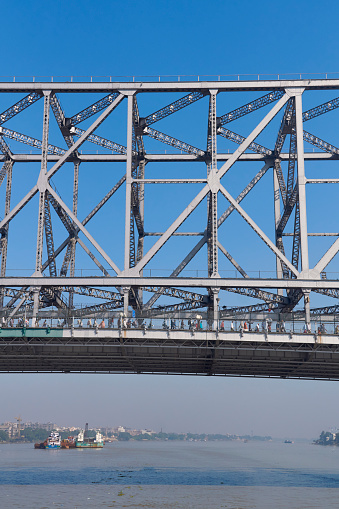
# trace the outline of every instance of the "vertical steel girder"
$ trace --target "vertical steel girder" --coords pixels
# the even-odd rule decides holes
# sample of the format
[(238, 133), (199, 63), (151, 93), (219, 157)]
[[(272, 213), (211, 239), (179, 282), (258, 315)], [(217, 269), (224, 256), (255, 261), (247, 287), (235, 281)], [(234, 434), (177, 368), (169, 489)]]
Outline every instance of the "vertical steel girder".
[[(74, 276), (75, 260), (75, 255), (76, 243), (75, 234), (76, 228), (73, 220), (73, 228), (68, 230), (71, 235), (66, 250), (60, 273), (61, 275), (66, 276), (68, 270), (70, 264), (70, 276)], [(79, 163), (75, 161), (74, 166), (74, 173), (73, 196), (73, 214), (77, 217), (78, 197), (78, 185), (79, 167)], [(70, 298), (72, 301), (71, 292), (70, 294)]]
[[(48, 147), (49, 125), (50, 95), (50, 91), (44, 92), (43, 132), (42, 137), (42, 146), (41, 167), (38, 181), (39, 199), (38, 222), (35, 274), (42, 277), (42, 265), (43, 243), (43, 234), (45, 222), (45, 207), (46, 199), (48, 202), (47, 191), (47, 163)], [(35, 325), (39, 310), (39, 288), (34, 288), (33, 326)], [(53, 249), (52, 230), (47, 227), (45, 231), (47, 236), (50, 235), (50, 242), (48, 242), (50, 248)]]
[(45, 198), (44, 211), (44, 220), (46, 243), (47, 250), (49, 265), (49, 272), (51, 277), (56, 277), (57, 273), (55, 260), (54, 253), (54, 244), (51, 218), (49, 196), (46, 190), (44, 200)]
[[(299, 263), (300, 241), (300, 218), (299, 203), (297, 200), (295, 207), (295, 212), (294, 233), (293, 237), (292, 254), (292, 263), (298, 271)], [(292, 277), (294, 276), (293, 274)]]
[(289, 200), (293, 191), (295, 180), (295, 164), (297, 155), (296, 144), (296, 139), (295, 116), (295, 112), (293, 112), (291, 121), (290, 130), (290, 141), (289, 156), (288, 167), (287, 190), (287, 200)]
[(39, 194), (38, 230), (37, 235), (36, 263), (35, 270), (36, 274), (41, 274), (42, 270), (43, 235), (44, 223), (44, 215), (46, 194), (47, 178), (47, 163), (48, 145), (49, 123), (50, 93), (46, 92), (44, 96), (43, 131), (42, 142), (42, 151), (41, 168), (38, 182)]
[(3, 165), (0, 171), (0, 187), (5, 178), (6, 177), (10, 162), (12, 161), (10, 160), (6, 160), (3, 164)]
[(0, 140), (0, 150), (8, 160), (9, 159), (12, 157), (12, 154), (9, 148), (9, 147), (1, 135)]
[[(1, 232), (0, 246), (1, 252), (1, 266), (0, 273), (1, 277), (6, 277), (7, 256), (8, 238), (9, 224), (7, 224)], [(6, 168), (5, 174), (7, 175), (6, 189), (5, 206), (5, 216), (9, 213), (10, 209), (11, 196), (12, 186), (12, 181), (13, 161), (5, 161), (4, 165)], [(1, 288), (0, 295), (0, 306), (3, 306), (4, 293)]]
[[(273, 168), (273, 179), (274, 201), (274, 212), (275, 234), (275, 242), (278, 249), (282, 250), (284, 255), (284, 247), (282, 241), (282, 237), (277, 235), (277, 227), (279, 223), (280, 219), (281, 208), (280, 201), (280, 197), (281, 187), (280, 187), (276, 161)], [(288, 274), (288, 270), (285, 264), (276, 256), (276, 274), (279, 279)], [(277, 290), (280, 295), (282, 294), (281, 290)], [(279, 165), (280, 171), (281, 171), (280, 163)]]
[(132, 186), (133, 164), (133, 150), (134, 152), (136, 143), (135, 139), (133, 117), (133, 105), (134, 107), (133, 95), (128, 95), (127, 136), (127, 151), (126, 174), (126, 195), (125, 218), (125, 242), (124, 265), (124, 271), (135, 265), (134, 225), (134, 220), (132, 212)]
[[(79, 170), (79, 165), (77, 161), (74, 165), (74, 173), (73, 196), (73, 213), (77, 218), (78, 204), (78, 192)], [(70, 277), (74, 277), (75, 273), (75, 262), (76, 246), (76, 242), (75, 238), (72, 238), (71, 243), (71, 248), (70, 271)], [(73, 292), (69, 292), (69, 308), (72, 309), (73, 307)], [(75, 229), (75, 225), (73, 221), (73, 226)]]
[[(296, 142), (295, 119), (295, 100), (292, 96), (289, 100), (286, 106), (278, 134), (275, 146), (275, 154), (278, 158), (283, 147), (287, 134), (290, 134), (290, 142), (288, 167), (287, 186), (286, 186), (281, 168), (280, 160), (275, 158), (275, 171), (279, 184), (280, 191), (284, 207), (284, 221), (276, 222), (276, 246), (285, 256), (285, 251), (282, 236), (283, 230), (292, 211), (295, 203), (291, 201), (291, 196), (294, 184), (294, 177), (296, 154)], [(284, 263), (277, 259), (277, 269), (280, 265), (284, 278), (286, 279), (293, 276), (293, 272), (290, 273), (287, 267)]]
[[(208, 210), (207, 233), (208, 257), (208, 269), (209, 277), (218, 277), (218, 240), (217, 229), (218, 231), (217, 202), (218, 188), (211, 190), (208, 195)], [(213, 89), (210, 93), (209, 117), (208, 134), (207, 151), (210, 155), (210, 161), (207, 165), (207, 178), (214, 182), (218, 170), (217, 165), (217, 128), (216, 105), (216, 99), (217, 91)]]
[(300, 93), (295, 96), (296, 124), (296, 134), (297, 154), (298, 174), (297, 181), (299, 205), (300, 241), (301, 267), (303, 272), (308, 271), (309, 267), (308, 241), (307, 224), (306, 199), (304, 158), (303, 135), (302, 104), (302, 94)]

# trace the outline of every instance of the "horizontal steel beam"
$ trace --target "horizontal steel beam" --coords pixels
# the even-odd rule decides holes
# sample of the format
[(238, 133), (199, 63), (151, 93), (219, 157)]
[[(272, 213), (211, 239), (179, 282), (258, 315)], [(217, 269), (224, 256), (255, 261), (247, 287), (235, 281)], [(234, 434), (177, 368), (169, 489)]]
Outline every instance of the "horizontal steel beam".
[(77, 82), (22, 82), (0, 83), (0, 92), (20, 93), (25, 92), (50, 90), (56, 93), (68, 92), (87, 93), (107, 93), (118, 91), (122, 93), (132, 91), (140, 93), (145, 92), (184, 92), (205, 91), (206, 93), (211, 89), (217, 89), (219, 92), (224, 91), (254, 91), (275, 90), (300, 87), (309, 90), (328, 90), (339, 89), (339, 79), (303, 79), (297, 80), (229, 81), (216, 81), (158, 82)]
[[(308, 236), (312, 237), (312, 236), (316, 237), (329, 236), (339, 236), (339, 232), (337, 233), (317, 233), (312, 233), (308, 232)], [(294, 233), (288, 232), (284, 232), (283, 231), (282, 236), (289, 236), (293, 237), (294, 235)]]
[(0, 278), (0, 287), (45, 286), (53, 286), (57, 287), (62, 286), (84, 286), (101, 287), (134, 286), (141, 287), (145, 286), (176, 287), (185, 287), (194, 288), (198, 287), (207, 288), (275, 288), (287, 289), (292, 288), (305, 289), (332, 288), (339, 289), (339, 280), (303, 279), (284, 279), (246, 278), (242, 279), (232, 278), (228, 279), (220, 278), (182, 278), (160, 277), (83, 277), (6, 277)]
[[(165, 154), (149, 153), (144, 156), (146, 162), (184, 162), (189, 161), (200, 162), (204, 162), (204, 157), (196, 156), (192, 154)], [(67, 161), (73, 162), (76, 160), (80, 162), (126, 162), (127, 156), (123, 154), (83, 154), (79, 153), (75, 158), (71, 156)], [(331, 160), (335, 161), (339, 160), (339, 156), (323, 152), (305, 152), (304, 159), (307, 161), (324, 161)], [(13, 154), (11, 158), (14, 162), (24, 163), (25, 162), (41, 162), (41, 154)], [(263, 154), (252, 153), (243, 153), (238, 159), (238, 161), (246, 162), (253, 161), (270, 161), (271, 159)], [(217, 153), (217, 160), (218, 162), (228, 161), (231, 157), (233, 153)], [(60, 157), (49, 153), (47, 157), (48, 162), (55, 162), (59, 161)], [(283, 161), (288, 161), (289, 157), (289, 153), (281, 153), (279, 157)], [(6, 157), (0, 154), (0, 161), (5, 161)], [(272, 166), (274, 162), (272, 158)]]
[(325, 179), (305, 179), (305, 182), (308, 184), (324, 184), (322, 183), (328, 184), (339, 183), (339, 179), (335, 179), (325, 178), (327, 179), (323, 178)]

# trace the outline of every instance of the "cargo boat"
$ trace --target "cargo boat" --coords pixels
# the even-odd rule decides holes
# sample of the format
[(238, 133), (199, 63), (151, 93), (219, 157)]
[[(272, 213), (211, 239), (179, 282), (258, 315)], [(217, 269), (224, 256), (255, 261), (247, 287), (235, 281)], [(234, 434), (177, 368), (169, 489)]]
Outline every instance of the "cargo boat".
[(37, 449), (57, 449), (61, 448), (61, 438), (59, 433), (52, 430), (49, 436), (44, 442), (40, 443), (37, 443), (33, 446)]
[(63, 449), (67, 449), (74, 448), (76, 447), (75, 438), (72, 436), (70, 436), (66, 439), (61, 440), (61, 448)]
[(75, 447), (78, 448), (103, 448), (104, 442), (103, 443), (103, 438), (100, 432), (96, 432), (96, 433), (95, 437), (89, 437), (88, 427), (88, 423), (86, 423), (85, 430), (81, 430), (78, 435), (75, 441)]
[(100, 432), (96, 432), (95, 437), (90, 437), (88, 429), (88, 423), (86, 423), (85, 430), (81, 430), (76, 438), (70, 436), (66, 439), (61, 440), (60, 434), (58, 432), (52, 431), (47, 439), (43, 442), (39, 443), (35, 443), (34, 448), (37, 449), (53, 449), (90, 448), (103, 448), (104, 443), (102, 435)]

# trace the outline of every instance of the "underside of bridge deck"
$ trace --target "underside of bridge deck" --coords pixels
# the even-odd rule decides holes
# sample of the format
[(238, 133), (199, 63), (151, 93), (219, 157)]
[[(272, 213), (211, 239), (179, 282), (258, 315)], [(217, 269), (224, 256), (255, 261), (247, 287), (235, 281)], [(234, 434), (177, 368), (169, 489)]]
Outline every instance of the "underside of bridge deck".
[(86, 331), (86, 333), (69, 329), (63, 330), (44, 329), (26, 331), (24, 336), (21, 330), (12, 331), (7, 329), (2, 331), (0, 337), (0, 372), (113, 373), (178, 374), (212, 376), (239, 376), (339, 380), (339, 336), (304, 334), (251, 334), (212, 332), (135, 331)]

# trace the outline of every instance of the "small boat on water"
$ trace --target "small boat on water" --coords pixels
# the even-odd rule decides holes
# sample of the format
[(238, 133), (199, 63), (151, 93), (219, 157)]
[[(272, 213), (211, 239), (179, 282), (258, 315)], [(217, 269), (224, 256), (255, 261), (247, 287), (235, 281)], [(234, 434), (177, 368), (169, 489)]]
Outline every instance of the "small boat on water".
[(284, 443), (288, 444), (292, 444), (295, 443), (291, 440), (288, 440), (288, 439), (284, 441)]
[(61, 437), (59, 433), (55, 431), (51, 431), (50, 435), (49, 436), (45, 441), (41, 443), (37, 443), (34, 445), (35, 449), (57, 449), (61, 448)]
[(98, 431), (96, 432), (95, 437), (90, 437), (89, 434), (88, 427), (88, 423), (86, 423), (85, 430), (81, 430), (78, 435), (76, 440), (75, 441), (75, 447), (78, 448), (102, 448), (104, 444), (102, 434)]

